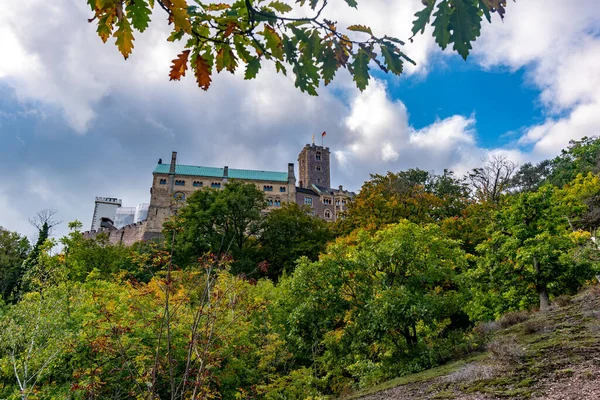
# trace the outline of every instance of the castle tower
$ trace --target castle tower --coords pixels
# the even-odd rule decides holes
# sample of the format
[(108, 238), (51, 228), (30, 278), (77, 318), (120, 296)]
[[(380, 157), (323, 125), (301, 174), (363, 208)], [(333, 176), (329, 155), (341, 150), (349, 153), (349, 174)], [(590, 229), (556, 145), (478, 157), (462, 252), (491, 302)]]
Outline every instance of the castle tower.
[(298, 157), (299, 167), (299, 186), (302, 187), (307, 188), (314, 184), (315, 185), (328, 188), (330, 187), (330, 152), (328, 147), (317, 146), (314, 143), (310, 145), (308, 144), (303, 148)]

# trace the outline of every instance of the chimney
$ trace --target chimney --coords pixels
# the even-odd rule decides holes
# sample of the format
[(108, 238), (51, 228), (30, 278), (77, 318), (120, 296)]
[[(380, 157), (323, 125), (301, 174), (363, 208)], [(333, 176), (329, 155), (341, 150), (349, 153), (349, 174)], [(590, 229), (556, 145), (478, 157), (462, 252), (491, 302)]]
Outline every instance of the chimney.
[(294, 167), (294, 163), (288, 163), (288, 179), (290, 182), (293, 181), (295, 185), (295, 176)]
[(177, 152), (175, 151), (173, 151), (171, 160), (169, 174), (175, 174), (176, 170)]
[(228, 177), (228, 166), (224, 166), (223, 177), (226, 178)]
[(339, 185), (339, 191), (342, 192), (343, 192), (343, 186), (341, 185)]

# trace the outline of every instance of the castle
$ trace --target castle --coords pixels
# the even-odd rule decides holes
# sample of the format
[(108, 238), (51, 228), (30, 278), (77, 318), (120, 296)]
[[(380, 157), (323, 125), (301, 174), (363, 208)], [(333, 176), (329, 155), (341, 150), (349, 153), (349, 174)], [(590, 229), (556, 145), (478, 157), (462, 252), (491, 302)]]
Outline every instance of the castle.
[(107, 233), (111, 243), (121, 243), (128, 245), (141, 240), (147, 240), (160, 236), (163, 224), (185, 200), (192, 193), (207, 187), (215, 189), (223, 188), (230, 179), (255, 184), (259, 190), (264, 191), (267, 202), (265, 212), (281, 207), (285, 203), (295, 203), (307, 206), (312, 214), (327, 221), (335, 221), (345, 209), (348, 202), (354, 197), (354, 193), (344, 189), (341, 185), (336, 189), (330, 187), (330, 151), (328, 147), (318, 146), (313, 143), (304, 146), (298, 157), (299, 169), (299, 178), (297, 186), (293, 163), (289, 163), (285, 172), (240, 169), (185, 165), (177, 164), (177, 152), (172, 152), (171, 162), (165, 165), (160, 158), (153, 172), (153, 179), (150, 191), (151, 195), (147, 220), (121, 228), (107, 227), (85, 232), (86, 237), (94, 237), (101, 232)]

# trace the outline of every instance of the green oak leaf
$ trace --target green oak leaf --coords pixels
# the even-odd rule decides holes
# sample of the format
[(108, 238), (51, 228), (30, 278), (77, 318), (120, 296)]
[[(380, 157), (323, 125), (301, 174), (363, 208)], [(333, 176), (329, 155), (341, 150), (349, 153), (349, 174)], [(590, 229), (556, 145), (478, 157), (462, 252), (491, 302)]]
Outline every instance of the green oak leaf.
[(130, 2), (126, 7), (127, 16), (131, 18), (132, 24), (134, 28), (142, 32), (148, 27), (150, 21), (150, 17), (151, 11), (148, 4), (145, 0), (138, 0)]
[(437, 11), (433, 15), (435, 18), (432, 24), (434, 28), (433, 35), (437, 44), (444, 50), (450, 42), (450, 33), (448, 27), (449, 27), (450, 19), (453, 10), (450, 7), (447, 0), (444, 0), (438, 4)]
[(471, 42), (475, 40), (480, 34), (481, 22), (481, 17), (479, 13), (479, 8), (475, 6), (471, 0), (453, 0), (455, 8), (453, 13), (450, 16), (450, 27), (452, 31), (450, 37), (450, 41), (454, 43), (453, 48), (466, 60), (471, 49), (472, 49)]
[(244, 78), (247, 80), (253, 79), (256, 77), (259, 70), (261, 66), (259, 59), (256, 57), (252, 57), (248, 62), (246, 67), (245, 76)]
[(361, 91), (365, 90), (368, 84), (369, 76), (369, 71), (370, 69), (368, 65), (370, 58), (368, 53), (361, 47), (356, 54), (352, 63), (353, 79), (356, 84), (357, 88)]
[(400, 55), (396, 53), (393, 45), (387, 44), (381, 44), (381, 53), (384, 58), (387, 69), (396, 75), (401, 75), (403, 68), (403, 63)]
[(434, 7), (435, 1), (430, 1), (426, 7), (422, 10), (414, 14), (416, 18), (417, 16), (417, 19), (413, 21), (412, 31), (414, 37), (418, 32), (423, 33), (427, 24), (428, 24)]

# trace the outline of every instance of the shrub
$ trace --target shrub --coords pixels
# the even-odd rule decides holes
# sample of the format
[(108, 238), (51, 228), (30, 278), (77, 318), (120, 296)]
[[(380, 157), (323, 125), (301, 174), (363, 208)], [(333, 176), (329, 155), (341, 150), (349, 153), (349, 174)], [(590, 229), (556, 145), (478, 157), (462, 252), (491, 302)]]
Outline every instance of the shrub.
[(553, 302), (560, 307), (563, 307), (569, 305), (571, 302), (571, 297), (566, 295), (562, 295), (557, 297), (556, 297)]
[(492, 359), (497, 362), (504, 364), (510, 364), (519, 363), (522, 359), (524, 355), (524, 349), (518, 342), (515, 335), (503, 336), (488, 344), (487, 348), (490, 353)]
[(463, 382), (470, 382), (487, 379), (492, 379), (496, 375), (499, 368), (494, 366), (476, 363), (471, 363), (464, 366), (458, 370), (446, 376), (445, 380), (452, 383)]
[(524, 311), (519, 311), (517, 312), (511, 312), (504, 315), (498, 322), (502, 328), (507, 328), (516, 324), (526, 321), (530, 316), (528, 312)]
[(498, 321), (488, 321), (486, 322), (481, 322), (476, 325), (474, 329), (474, 333), (480, 336), (486, 336), (502, 328), (501, 327)]

